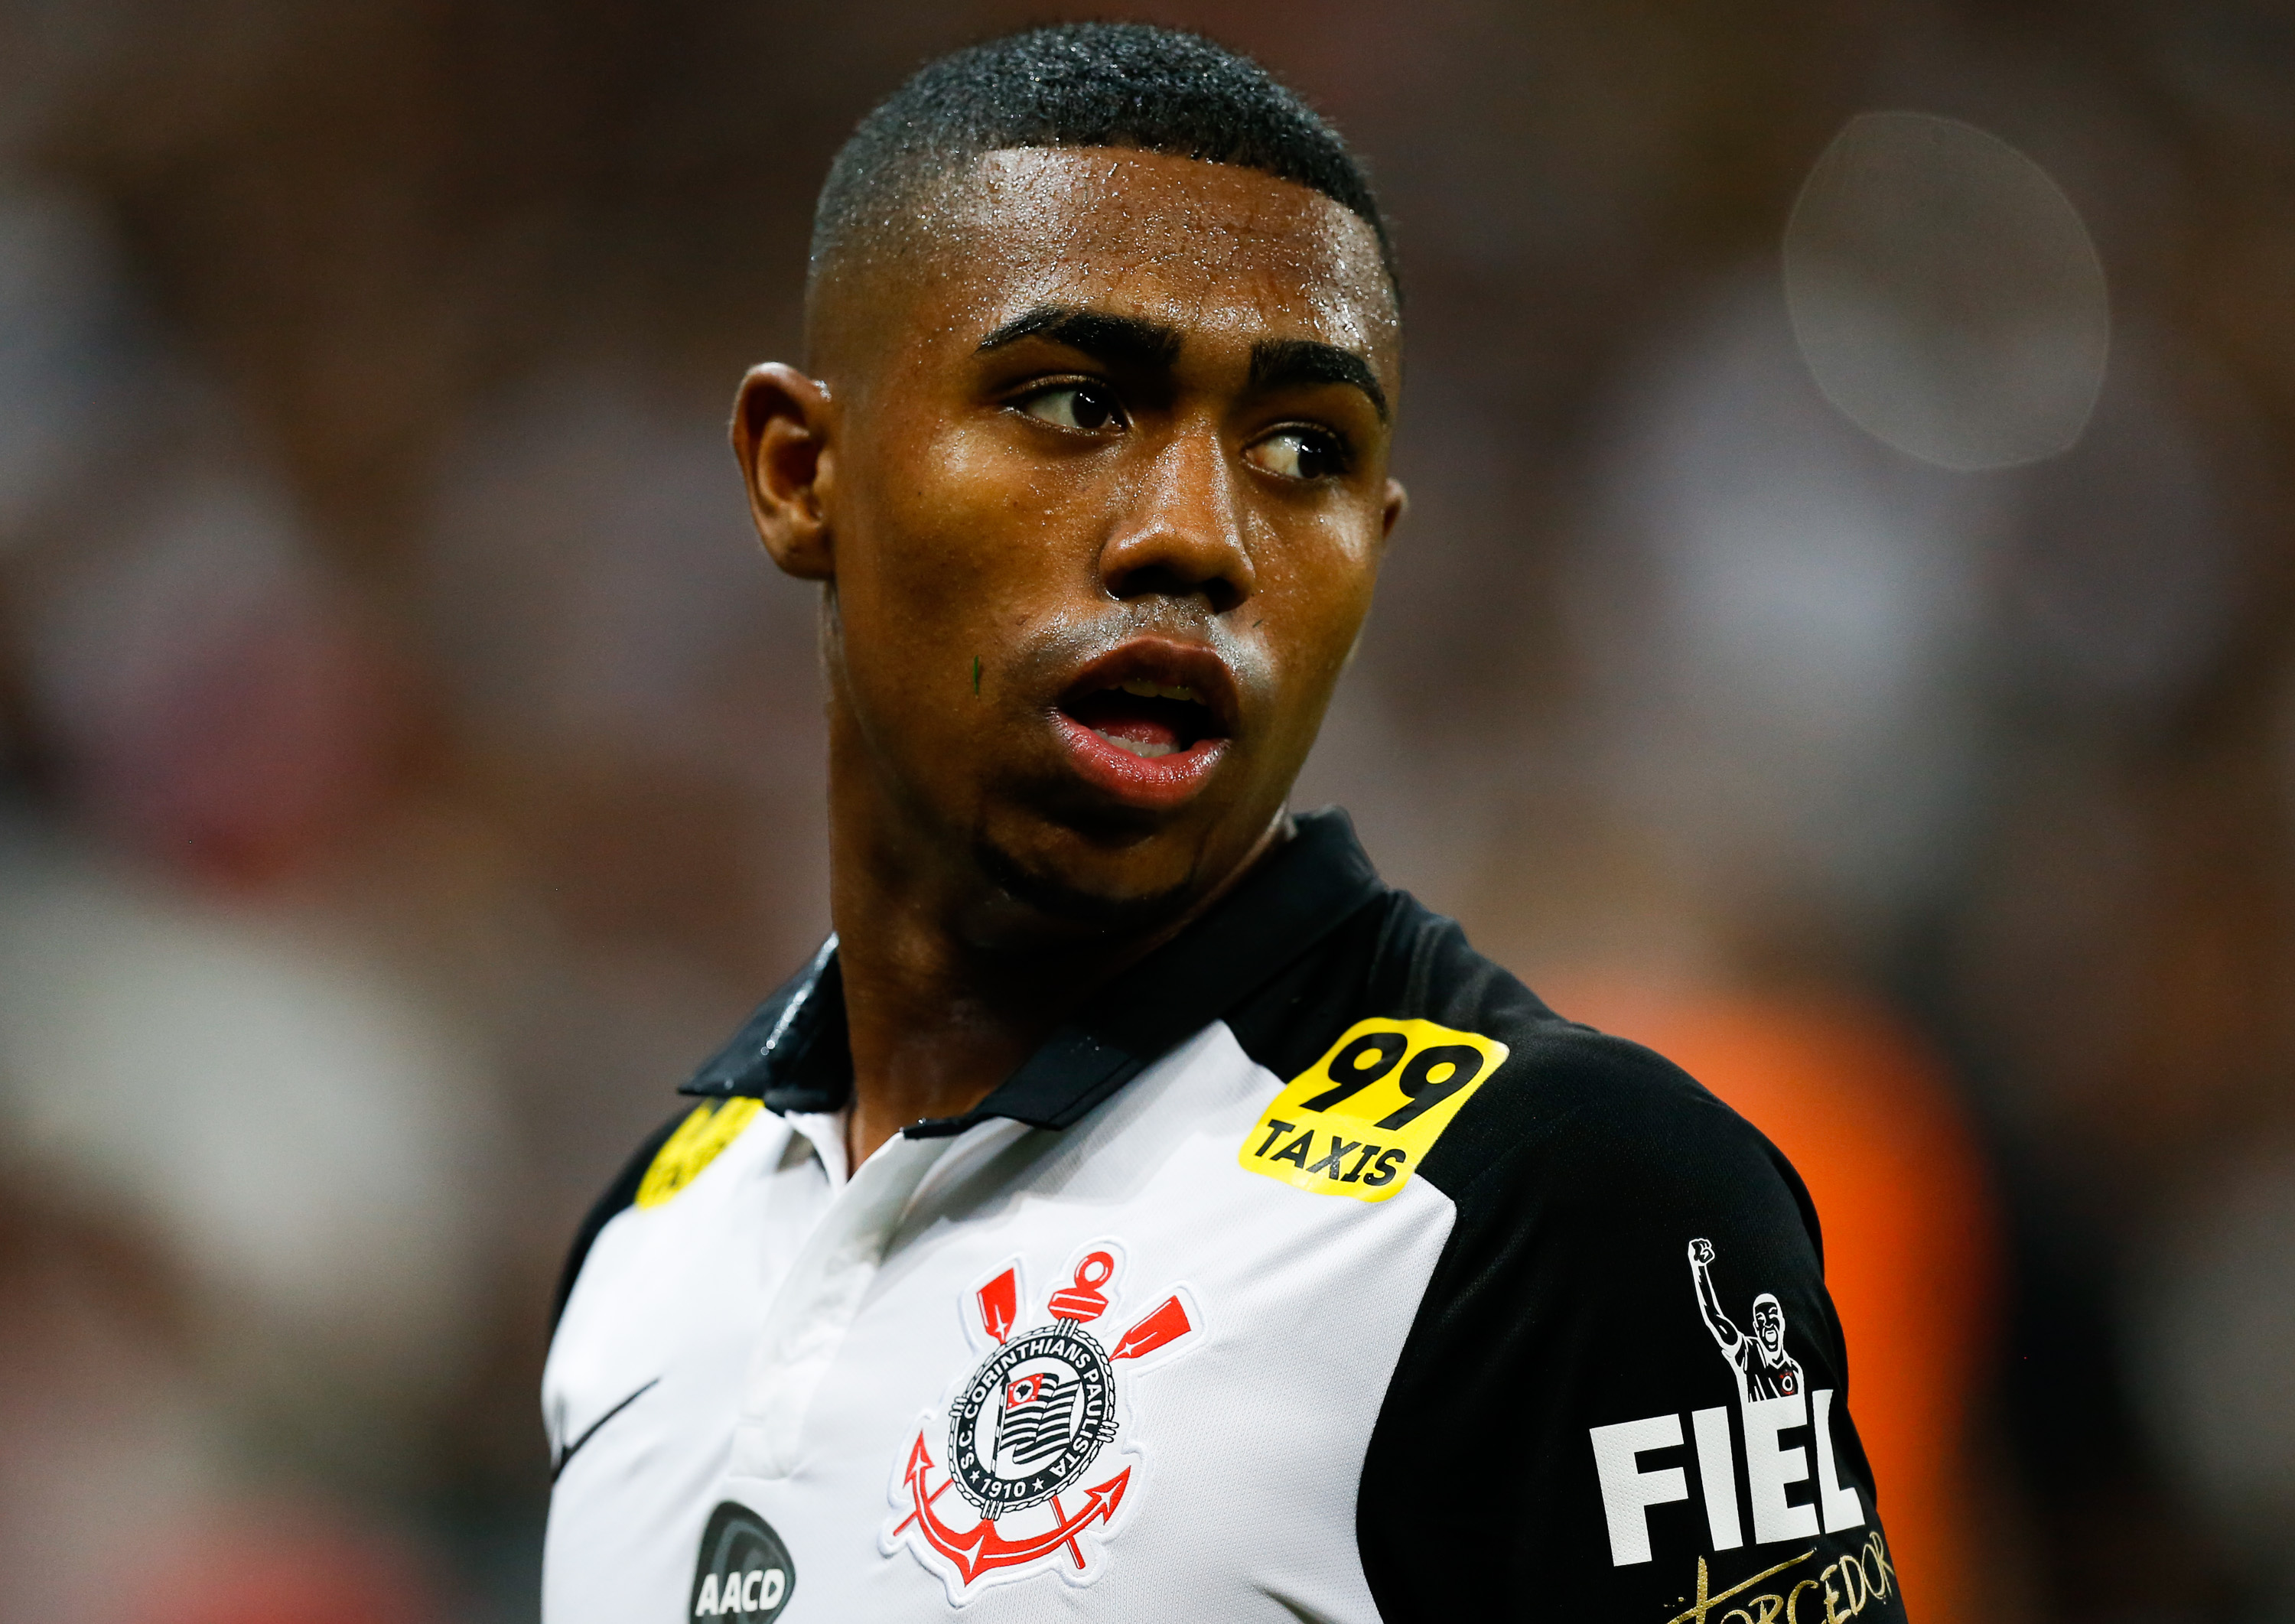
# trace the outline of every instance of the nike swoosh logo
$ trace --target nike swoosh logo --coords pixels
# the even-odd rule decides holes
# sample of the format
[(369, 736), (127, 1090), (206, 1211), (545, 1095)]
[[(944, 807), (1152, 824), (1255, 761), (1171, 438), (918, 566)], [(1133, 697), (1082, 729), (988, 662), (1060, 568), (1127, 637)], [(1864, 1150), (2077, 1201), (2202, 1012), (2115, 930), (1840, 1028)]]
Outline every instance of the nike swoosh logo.
[(553, 1484), (574, 1456), (593, 1438), (599, 1431), (650, 1390), (658, 1385), (660, 1378), (657, 1377), (643, 1384), (610, 1408), (559, 1453), (552, 1464), (551, 1478)]

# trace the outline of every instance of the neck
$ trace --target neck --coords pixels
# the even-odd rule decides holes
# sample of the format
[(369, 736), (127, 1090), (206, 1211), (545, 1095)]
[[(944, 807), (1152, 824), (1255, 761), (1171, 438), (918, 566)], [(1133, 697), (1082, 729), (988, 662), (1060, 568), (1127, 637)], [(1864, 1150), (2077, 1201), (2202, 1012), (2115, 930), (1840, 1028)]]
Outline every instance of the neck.
[(1041, 936), (984, 946), (976, 924), (984, 912), (1017, 907), (967, 855), (949, 855), (885, 825), (881, 800), (857, 805), (831, 771), (831, 899), (853, 1070), (853, 1089), (846, 1134), (848, 1165), (856, 1169), (888, 1138), (914, 1121), (961, 1115), (979, 1104), (1092, 994), (1208, 910), (1275, 842), (1289, 823), (1278, 816), (1238, 865), (1176, 914), (1138, 930), (1083, 934), (1046, 923)]

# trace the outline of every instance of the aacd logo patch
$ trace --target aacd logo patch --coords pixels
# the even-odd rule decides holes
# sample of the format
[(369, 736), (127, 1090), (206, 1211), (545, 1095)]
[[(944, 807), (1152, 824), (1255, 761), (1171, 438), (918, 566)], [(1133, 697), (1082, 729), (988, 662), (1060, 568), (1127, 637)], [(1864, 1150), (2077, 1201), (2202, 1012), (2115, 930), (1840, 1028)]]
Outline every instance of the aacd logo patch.
[(769, 1624), (783, 1612), (794, 1593), (794, 1564), (780, 1538), (760, 1515), (736, 1502), (721, 1502), (712, 1514), (701, 1542), (689, 1617), (698, 1619), (729, 1619), (739, 1624)]
[(1311, 1192), (1384, 1201), (1406, 1185), (1420, 1161), (1472, 1094), (1504, 1063), (1510, 1051), (1503, 1042), (1422, 1020), (1371, 1018), (1352, 1026), (1315, 1065), (1287, 1084), (1248, 1133), (1237, 1154), (1242, 1167)]
[(754, 1098), (738, 1097), (699, 1106), (674, 1130), (650, 1163), (633, 1200), (636, 1206), (648, 1209), (665, 1204), (689, 1185), (762, 1113), (762, 1103)]

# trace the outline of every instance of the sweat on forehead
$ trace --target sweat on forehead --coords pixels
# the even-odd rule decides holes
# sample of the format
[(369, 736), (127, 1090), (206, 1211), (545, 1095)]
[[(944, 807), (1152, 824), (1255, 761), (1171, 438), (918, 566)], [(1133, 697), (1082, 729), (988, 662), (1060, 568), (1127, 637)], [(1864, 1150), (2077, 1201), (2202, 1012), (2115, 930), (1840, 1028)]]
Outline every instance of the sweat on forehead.
[(1131, 149), (1255, 170), (1323, 194), (1366, 223), (1387, 279), (1398, 287), (1388, 228), (1360, 165), (1332, 126), (1257, 63), (1197, 35), (1140, 24), (1080, 23), (1028, 30), (961, 50), (930, 62), (863, 120), (833, 161), (815, 211), (807, 303), (818, 303), (827, 285), (893, 249), (936, 192), (984, 153), (1021, 147)]
[(808, 359), (822, 377), (875, 370), (875, 355), (984, 333), (1032, 309), (1049, 305), (1122, 310), (1177, 330), (1282, 330), (1399, 361), (1399, 314), (1376, 239), (1367, 224), (1322, 194), (1261, 172), (1139, 151), (1020, 149), (980, 155), (900, 223), (838, 260), (835, 275), (817, 282), (808, 310)]

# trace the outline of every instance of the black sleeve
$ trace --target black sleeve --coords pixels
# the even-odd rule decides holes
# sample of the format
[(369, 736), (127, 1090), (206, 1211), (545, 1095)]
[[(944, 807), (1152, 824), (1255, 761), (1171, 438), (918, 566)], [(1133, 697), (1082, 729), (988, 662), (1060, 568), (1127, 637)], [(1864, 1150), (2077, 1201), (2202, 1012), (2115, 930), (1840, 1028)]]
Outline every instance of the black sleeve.
[(1679, 1072), (1648, 1051), (1548, 1016), (1492, 1024), (1488, 1005), (1429, 1013), (1506, 1039), (1513, 1053), (1429, 1151), (1420, 1174), (1456, 1201), (1457, 1218), (1372, 1432), (1358, 1500), (1360, 1550), (1385, 1620), (1580, 1619), (1657, 1624), (1754, 1620), (1901, 1621), (1904, 1615), (1866, 1464), (1850, 1420), (1842, 1337), (1824, 1284), (1816, 1220), (1797, 1175), (1759, 1133)]

